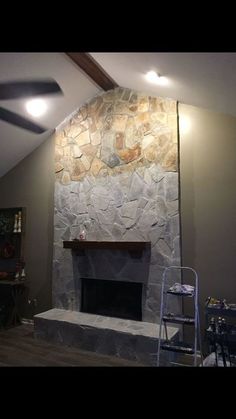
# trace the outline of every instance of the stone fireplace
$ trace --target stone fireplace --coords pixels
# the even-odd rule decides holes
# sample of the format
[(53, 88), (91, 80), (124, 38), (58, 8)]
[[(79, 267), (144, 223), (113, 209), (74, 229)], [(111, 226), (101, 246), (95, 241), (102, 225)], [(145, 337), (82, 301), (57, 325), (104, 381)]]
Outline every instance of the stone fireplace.
[[(180, 264), (179, 209), (177, 119), (176, 101), (147, 95), (127, 89), (118, 88), (95, 97), (79, 109), (58, 128), (55, 139), (55, 206), (54, 229), (53, 287), (53, 305), (57, 316), (62, 316), (62, 312), (71, 312), (65, 314), (66, 318), (81, 318), (89, 326), (104, 322), (119, 333), (127, 329), (132, 321), (134, 335), (140, 323), (146, 327), (145, 338), (156, 339), (156, 326), (159, 317), (161, 282), (163, 270), (167, 266)], [(134, 305), (134, 294), (141, 305), (135, 313), (122, 313), (119, 301), (125, 306)], [(99, 305), (103, 298), (104, 293), (109, 293), (113, 306), (107, 300), (105, 311), (100, 311)], [(78, 247), (78, 239), (82, 227), (86, 232), (86, 246)], [(129, 242), (141, 247), (138, 251), (127, 247)], [(114, 296), (120, 285), (120, 298)], [(71, 247), (65, 243), (76, 243), (77, 248)], [(105, 318), (114, 317), (113, 323)], [(93, 301), (85, 302), (89, 295)], [(90, 296), (96, 294), (96, 299)]]

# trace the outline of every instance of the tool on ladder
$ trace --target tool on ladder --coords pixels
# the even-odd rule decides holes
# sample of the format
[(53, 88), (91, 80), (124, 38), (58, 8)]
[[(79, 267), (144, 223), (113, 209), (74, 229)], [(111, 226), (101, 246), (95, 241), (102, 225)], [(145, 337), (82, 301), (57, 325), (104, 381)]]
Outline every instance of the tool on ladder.
[[(162, 350), (170, 351), (180, 353), (193, 355), (194, 362), (194, 366), (197, 366), (197, 350), (199, 345), (201, 360), (202, 358), (200, 332), (200, 325), (198, 305), (198, 276), (196, 271), (189, 267), (175, 266), (165, 267), (162, 277), (161, 302), (160, 315), (159, 335), (157, 361), (157, 366), (160, 366), (160, 354)], [(176, 342), (171, 341), (168, 337), (167, 324), (168, 323), (175, 323), (183, 325), (190, 325), (194, 326), (194, 340), (193, 345), (182, 341)], [(173, 296), (193, 298), (194, 306), (194, 316), (191, 316), (183, 314), (174, 314), (167, 311), (167, 300)], [(190, 270), (194, 275), (194, 279), (195, 285), (193, 286), (186, 284), (175, 283), (173, 286), (167, 289), (166, 283), (167, 273), (173, 270)], [(165, 333), (165, 339), (163, 339), (162, 327), (164, 326)]]

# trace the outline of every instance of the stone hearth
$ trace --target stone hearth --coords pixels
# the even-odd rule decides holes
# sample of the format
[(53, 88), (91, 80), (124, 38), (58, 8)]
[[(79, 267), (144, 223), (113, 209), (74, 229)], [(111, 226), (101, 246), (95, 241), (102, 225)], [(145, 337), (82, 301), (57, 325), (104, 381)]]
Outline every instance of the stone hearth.
[[(159, 331), (159, 325), (151, 323), (120, 319), (66, 310), (57, 309), (53, 309), (44, 313), (40, 313), (34, 317), (35, 327), (35, 337), (49, 341), (77, 347), (86, 350), (130, 360), (135, 360), (149, 366), (156, 366)], [(178, 329), (174, 327), (167, 327), (169, 338), (174, 341), (178, 339)], [(162, 365), (168, 365), (168, 362), (173, 358), (173, 354), (163, 352), (161, 360)]]

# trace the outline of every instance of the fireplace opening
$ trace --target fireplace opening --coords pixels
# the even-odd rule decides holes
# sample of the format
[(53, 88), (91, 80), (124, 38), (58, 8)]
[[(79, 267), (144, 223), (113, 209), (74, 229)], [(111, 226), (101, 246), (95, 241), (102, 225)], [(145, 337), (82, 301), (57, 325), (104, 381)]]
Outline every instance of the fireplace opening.
[(85, 278), (81, 278), (82, 282), (82, 292), (81, 311), (88, 313), (120, 318), (133, 320), (142, 321), (142, 283), (119, 281)]

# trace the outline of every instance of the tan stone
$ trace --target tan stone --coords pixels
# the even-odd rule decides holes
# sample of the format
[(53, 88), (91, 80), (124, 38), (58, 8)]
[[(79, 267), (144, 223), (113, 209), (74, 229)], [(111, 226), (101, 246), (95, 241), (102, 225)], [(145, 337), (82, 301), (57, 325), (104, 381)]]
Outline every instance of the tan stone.
[(114, 150), (115, 134), (113, 131), (106, 131), (102, 137), (101, 141), (102, 143), (102, 148), (107, 148), (111, 150)]
[(125, 129), (128, 117), (127, 115), (115, 115), (113, 116), (112, 125), (112, 129), (116, 131), (124, 131)]
[(130, 111), (135, 113), (136, 111), (137, 113), (138, 106), (136, 105), (130, 105), (129, 108)]
[(82, 152), (79, 146), (77, 145), (73, 145), (73, 152), (72, 154), (74, 158), (80, 158), (82, 156)]
[(140, 156), (141, 152), (141, 148), (140, 145), (137, 145), (136, 147), (132, 149), (128, 149), (118, 150), (117, 153), (120, 158), (125, 162), (128, 163), (136, 159)]
[(76, 138), (77, 142), (78, 145), (81, 146), (85, 145), (90, 143), (89, 131), (87, 130), (83, 132)]
[(68, 143), (67, 137), (63, 136), (65, 137), (61, 138), (61, 146), (63, 147), (67, 145)]
[(70, 171), (71, 171), (72, 166), (73, 162), (73, 160), (74, 160), (72, 156), (66, 156), (61, 160), (61, 164), (63, 165), (65, 170)]
[(167, 124), (167, 114), (164, 112), (154, 112), (150, 114), (150, 118), (152, 122), (152, 123), (156, 123), (159, 122), (163, 124)]
[(178, 135), (177, 128), (176, 130), (172, 130), (171, 136), (172, 140), (172, 142), (176, 144), (177, 142), (178, 144)]
[(61, 180), (62, 184), (66, 185), (70, 184), (71, 181), (70, 174), (68, 171), (63, 171), (63, 172)]
[(91, 134), (90, 132), (91, 144), (93, 145), (97, 145), (101, 144), (101, 136), (100, 131), (97, 131)]
[(105, 168), (105, 164), (99, 159), (95, 157), (93, 161), (90, 169), (90, 173), (91, 173), (95, 176), (97, 176), (101, 169)]
[(170, 133), (168, 134), (162, 134), (158, 136), (158, 143), (161, 147), (165, 145), (166, 144), (171, 144), (171, 135)]
[(156, 111), (159, 112), (165, 112), (165, 102), (164, 104), (165, 100), (162, 98), (156, 98)]
[(149, 102), (148, 97), (143, 97), (139, 99), (138, 106), (138, 112), (145, 112), (149, 110)]
[(147, 147), (154, 142), (155, 142), (155, 138), (154, 136), (150, 134), (150, 135), (145, 136), (141, 142), (141, 147), (143, 151), (146, 147)]
[(79, 110), (73, 117), (73, 119), (75, 122), (75, 123), (79, 124), (87, 118), (88, 114), (88, 109), (87, 105), (83, 105)]
[(67, 126), (65, 129), (66, 136), (68, 137), (75, 138), (82, 132), (81, 123), (75, 123), (75, 120), (72, 120)]
[(132, 92), (130, 89), (124, 89), (122, 96), (122, 98), (120, 98), (124, 101), (128, 101)]
[(55, 173), (55, 177), (54, 175), (55, 181), (57, 181), (61, 183), (61, 180), (63, 172), (64, 171), (62, 171)]
[(90, 169), (91, 163), (90, 158), (89, 160), (88, 156), (82, 155), (80, 159), (85, 168), (86, 171)]
[(113, 90), (114, 98), (115, 101), (120, 100), (122, 95), (123, 95), (125, 88), (121, 87), (118, 87)]
[(100, 158), (101, 154), (101, 148), (99, 145), (96, 155), (97, 158)]
[(135, 125), (135, 121), (134, 117), (128, 117), (125, 133), (125, 143), (127, 148), (132, 148), (136, 146), (139, 142), (141, 138), (139, 137), (137, 129)]
[(175, 131), (177, 131), (177, 116), (176, 114), (174, 115), (168, 115), (168, 126), (172, 128)]
[(71, 146), (69, 145), (64, 147), (63, 148), (63, 153), (65, 157), (71, 156)]
[(146, 159), (150, 162), (154, 162), (157, 161), (158, 156), (158, 152), (157, 147), (155, 144), (151, 144), (151, 145), (147, 147), (144, 151), (144, 155)]
[(178, 154), (176, 145), (173, 145), (163, 160), (162, 165), (163, 168), (168, 171), (177, 171), (177, 156)]
[(114, 112), (115, 114), (126, 115), (126, 116), (131, 115), (131, 116), (133, 115), (133, 111), (130, 110), (130, 107), (129, 102), (122, 102), (118, 101), (114, 103)]
[(102, 130), (103, 132), (108, 131), (111, 129), (112, 125), (113, 118), (112, 115), (108, 115), (107, 117), (106, 115), (103, 125)]
[(86, 119), (80, 123), (81, 129), (82, 131), (80, 132), (83, 132), (89, 129), (89, 125), (88, 118)]
[(144, 112), (139, 114), (134, 117), (134, 121), (137, 127), (139, 127), (139, 126), (144, 124), (145, 123), (151, 122), (150, 121), (150, 116), (148, 112)]
[(102, 96), (103, 101), (106, 102), (110, 102), (114, 100), (114, 90), (110, 90), (108, 91), (104, 94)]
[(117, 132), (115, 136), (115, 145), (116, 149), (123, 149), (124, 147), (124, 133), (122, 132)]
[(64, 139), (65, 135), (64, 130), (61, 130), (57, 132), (56, 130), (55, 139), (55, 143), (57, 146), (61, 146), (62, 145), (61, 142), (62, 144), (62, 139)]
[(86, 156), (87, 159), (91, 162), (92, 160), (95, 156), (97, 152), (97, 146), (96, 146), (89, 144), (87, 145), (85, 145), (81, 147), (81, 150), (84, 156)]
[(137, 93), (133, 93), (130, 98), (129, 102), (132, 104), (137, 104), (138, 102), (138, 97)]
[(103, 100), (102, 96), (97, 96), (91, 100), (88, 104), (88, 109), (89, 109), (88, 113), (93, 114), (91, 113), (97, 112), (101, 105), (102, 105), (103, 101)]
[(95, 113), (95, 118), (97, 119), (104, 118), (111, 113), (113, 109), (113, 105), (110, 103), (103, 103), (101, 107), (99, 109), (97, 113)]
[(177, 105), (176, 101), (169, 99), (162, 99), (161, 106), (161, 107), (163, 110), (165, 112), (169, 114), (177, 113), (176, 112), (176, 105)]
[(90, 134), (96, 132), (97, 128), (95, 122), (95, 118), (93, 116), (89, 116), (91, 117), (88, 117), (87, 122), (88, 120), (88, 127)]
[(57, 173), (63, 170), (64, 168), (64, 167), (61, 163), (57, 162), (55, 164), (55, 173)]
[(55, 161), (58, 162), (63, 158), (63, 149), (61, 147), (57, 146), (55, 148)]
[(77, 180), (74, 178), (81, 176), (86, 170), (83, 164), (80, 159), (77, 159), (73, 161), (71, 173), (71, 179), (73, 180)]
[(149, 97), (149, 109), (151, 113), (154, 112), (158, 111), (157, 110), (157, 98), (153, 97)]

